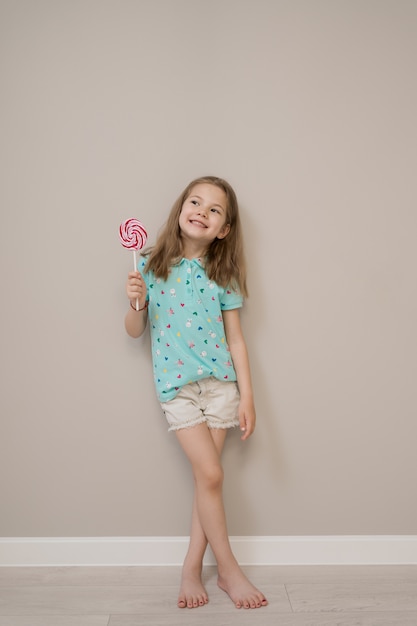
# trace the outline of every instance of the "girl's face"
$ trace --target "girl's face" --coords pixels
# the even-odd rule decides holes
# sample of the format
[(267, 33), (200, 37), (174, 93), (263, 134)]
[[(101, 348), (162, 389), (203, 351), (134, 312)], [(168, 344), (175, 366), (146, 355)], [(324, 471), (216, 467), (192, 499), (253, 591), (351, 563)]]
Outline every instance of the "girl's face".
[(225, 192), (220, 188), (214, 185), (207, 183), (196, 184), (192, 189), (190, 193), (183, 203), (179, 219), (179, 224), (184, 245), (191, 244), (195, 248), (200, 246), (202, 252), (206, 250), (211, 243), (217, 238), (222, 239), (227, 235), (230, 230), (230, 225), (226, 223), (227, 215), (227, 198)]

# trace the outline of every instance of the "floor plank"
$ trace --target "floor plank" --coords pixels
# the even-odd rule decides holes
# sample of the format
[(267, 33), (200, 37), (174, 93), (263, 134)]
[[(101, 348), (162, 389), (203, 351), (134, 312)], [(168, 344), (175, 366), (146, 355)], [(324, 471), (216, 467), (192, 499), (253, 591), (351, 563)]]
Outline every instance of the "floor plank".
[(109, 620), (109, 615), (95, 616), (90, 615), (58, 616), (47, 616), (43, 615), (37, 616), (30, 615), (28, 616), (0, 616), (0, 626), (108, 626)]
[(290, 614), (278, 615), (267, 607), (255, 611), (235, 609), (228, 614), (219, 614), (205, 607), (200, 613), (200, 609), (187, 611), (182, 609), (180, 614), (173, 612), (170, 616), (136, 615), (112, 616), (108, 626), (229, 626), (375, 626), (417, 626), (417, 612), (407, 613), (370, 613), (365, 615), (356, 613), (308, 615)]
[(290, 584), (286, 586), (293, 612), (343, 611), (417, 611), (417, 584), (380, 583), (376, 585), (374, 582), (341, 584), (337, 582), (332, 584)]
[[(152, 584), (170, 585), (174, 586), (179, 583), (182, 567), (176, 566), (163, 567), (159, 566), (113, 566), (109, 567), (93, 566), (83, 566), (55, 567), (0, 567), (0, 587), (25, 586), (125, 586), (148, 585), (150, 580)], [(216, 568), (207, 568), (205, 575), (210, 576)]]
[[(64, 587), (53, 586), (47, 587), (5, 587), (0, 590), (0, 615), (72, 615), (83, 614), (87, 615), (116, 614), (150, 614), (165, 613), (169, 615), (176, 607), (178, 590), (177, 586), (173, 587), (156, 585), (152, 586), (80, 587), (82, 586)], [(292, 611), (284, 585), (270, 585), (264, 590), (276, 613)], [(234, 605), (225, 593), (213, 585), (206, 585), (210, 598), (210, 606), (219, 612)]]
[(166, 610), (174, 605), (176, 600), (176, 588), (163, 588), (167, 592), (161, 597), (157, 595), (155, 586), (147, 587), (128, 586), (108, 587), (79, 586), (67, 587), (52, 586), (48, 587), (33, 587), (23, 587), (1, 588), (0, 593), (0, 614), (5, 615), (72, 615), (85, 614), (98, 615), (115, 613), (120, 614), (126, 613), (135, 614), (151, 611), (155, 603), (159, 610)]
[[(54, 567), (0, 567), (0, 587), (25, 586), (87, 586), (148, 585), (150, 580), (154, 584), (174, 586), (180, 583), (181, 567), (177, 566), (116, 566), (110, 567), (86, 566)], [(417, 583), (417, 565), (397, 566), (347, 566), (327, 565), (325, 566), (242, 566), (243, 570), (256, 585), (268, 584), (272, 581), (278, 584), (302, 583), (363, 583), (371, 582), (380, 583)], [(204, 569), (204, 578), (209, 580), (216, 577), (216, 568), (211, 566)]]

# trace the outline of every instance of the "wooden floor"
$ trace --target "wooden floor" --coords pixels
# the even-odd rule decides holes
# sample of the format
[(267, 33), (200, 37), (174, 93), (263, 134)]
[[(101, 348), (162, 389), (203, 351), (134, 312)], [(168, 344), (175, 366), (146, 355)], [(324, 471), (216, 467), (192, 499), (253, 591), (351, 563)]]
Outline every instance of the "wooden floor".
[(269, 597), (269, 606), (254, 610), (236, 609), (226, 595), (217, 587), (215, 568), (205, 568), (205, 580), (210, 599), (208, 606), (196, 609), (177, 609), (176, 604), (180, 567), (84, 567), (0, 568), (0, 626), (187, 626), (232, 626), (236, 625), (283, 626), (417, 626), (417, 566), (252, 566), (243, 568), (251, 579)]

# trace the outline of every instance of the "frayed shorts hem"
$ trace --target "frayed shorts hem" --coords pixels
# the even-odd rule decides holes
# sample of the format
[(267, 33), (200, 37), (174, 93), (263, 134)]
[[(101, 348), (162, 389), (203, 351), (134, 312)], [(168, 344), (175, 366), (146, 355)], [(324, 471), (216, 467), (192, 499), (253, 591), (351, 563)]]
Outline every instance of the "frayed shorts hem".
[(213, 424), (209, 423), (207, 419), (204, 418), (199, 420), (177, 425), (172, 425), (168, 428), (168, 432), (181, 430), (182, 429), (187, 429), (192, 428), (198, 425), (206, 423), (208, 428), (212, 430), (219, 430), (224, 429), (222, 430), (229, 429), (239, 427), (239, 421), (225, 422), (221, 424)]

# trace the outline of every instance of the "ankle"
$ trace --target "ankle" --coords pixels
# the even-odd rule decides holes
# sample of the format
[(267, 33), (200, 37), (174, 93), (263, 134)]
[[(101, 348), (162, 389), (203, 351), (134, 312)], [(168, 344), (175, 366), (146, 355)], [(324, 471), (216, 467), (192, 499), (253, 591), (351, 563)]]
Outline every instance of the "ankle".
[(235, 559), (233, 555), (229, 562), (218, 565), (217, 571), (218, 569), (218, 577), (221, 579), (226, 579), (231, 576), (235, 576), (237, 572), (243, 573), (236, 559)]
[(201, 576), (203, 567), (201, 560), (186, 559), (184, 561), (182, 569), (182, 575)]

